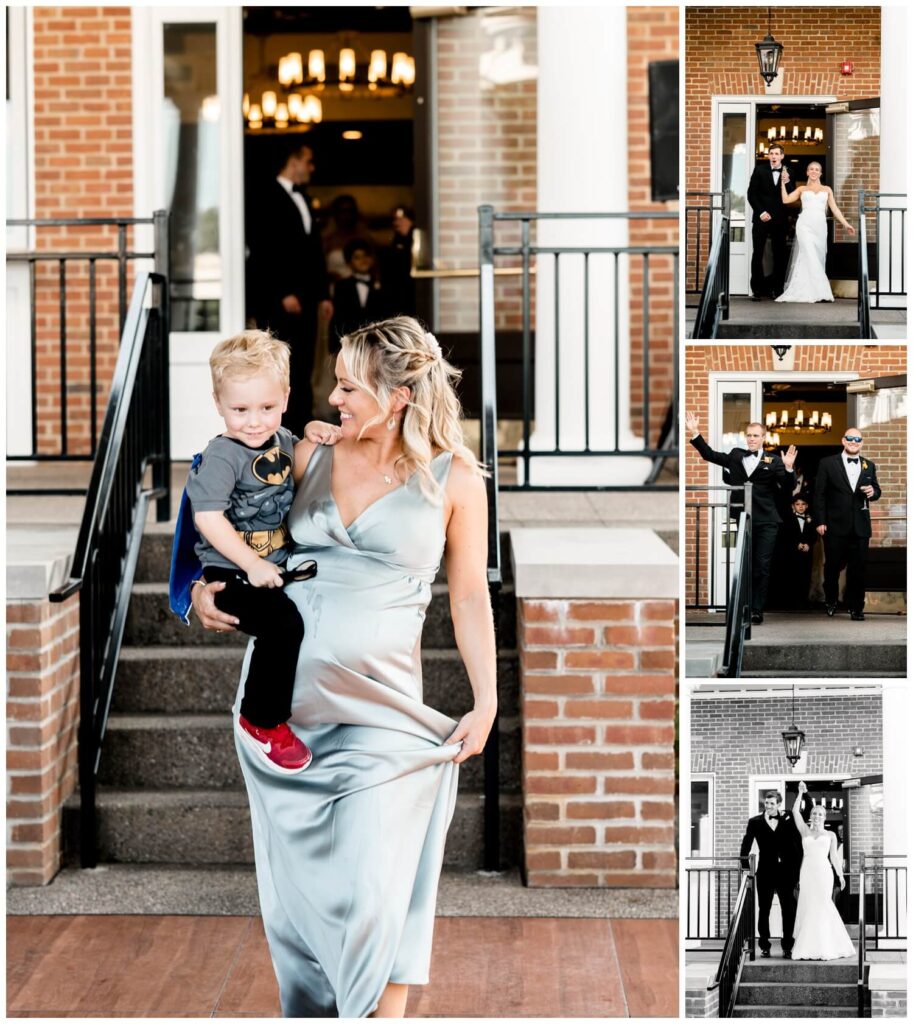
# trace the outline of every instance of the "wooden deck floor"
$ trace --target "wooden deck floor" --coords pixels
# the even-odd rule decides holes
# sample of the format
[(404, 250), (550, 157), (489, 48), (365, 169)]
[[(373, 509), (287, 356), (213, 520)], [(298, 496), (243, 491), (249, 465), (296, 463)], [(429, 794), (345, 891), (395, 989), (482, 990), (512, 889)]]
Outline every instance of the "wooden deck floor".
[[(7, 1016), (12, 1017), (279, 1017), (277, 990), (260, 918), (243, 917), (113, 916), (23, 916), (7, 918)], [(437, 920), (430, 985), (410, 992), (409, 1017), (629, 1017), (678, 1015), (678, 923), (673, 920), (628, 920), (450, 917)]]

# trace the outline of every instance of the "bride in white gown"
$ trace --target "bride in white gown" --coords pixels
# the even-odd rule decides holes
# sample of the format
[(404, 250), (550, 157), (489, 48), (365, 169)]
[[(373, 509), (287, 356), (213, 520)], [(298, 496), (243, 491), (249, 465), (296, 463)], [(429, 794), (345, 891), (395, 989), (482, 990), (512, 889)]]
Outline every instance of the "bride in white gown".
[(807, 789), (804, 782), (800, 782), (797, 797), (791, 809), (795, 823), (802, 837), (803, 855), (799, 881), (799, 892), (794, 931), (795, 942), (792, 951), (792, 960), (827, 960), (855, 956), (856, 951), (832, 899), (833, 875), (832, 866), (838, 877), (841, 890), (845, 888), (843, 866), (837, 855), (837, 836), (824, 828), (826, 812), (823, 806), (814, 807), (810, 816), (810, 824), (806, 825), (800, 813), (800, 806)]
[(822, 166), (813, 160), (807, 167), (808, 184), (800, 187), (790, 194), (786, 193), (787, 174), (781, 175), (781, 196), (784, 204), (801, 202), (801, 211), (796, 226), (794, 243), (784, 291), (776, 298), (776, 302), (808, 302), (833, 301), (833, 296), (825, 268), (827, 245), (826, 209), (830, 208), (835, 218), (840, 221), (851, 235), (855, 237), (855, 230), (846, 220), (836, 204), (831, 188), (821, 184)]

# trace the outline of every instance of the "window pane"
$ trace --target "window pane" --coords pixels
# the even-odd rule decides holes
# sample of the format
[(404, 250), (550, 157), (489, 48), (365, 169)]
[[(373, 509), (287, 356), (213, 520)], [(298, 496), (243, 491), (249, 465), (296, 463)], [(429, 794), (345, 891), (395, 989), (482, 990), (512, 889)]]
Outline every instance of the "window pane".
[(690, 829), (692, 857), (711, 856), (713, 849), (713, 839), (711, 827), (709, 792), (709, 781), (693, 780), (691, 784), (691, 818)]
[(164, 26), (164, 130), (163, 151), (167, 205), (171, 212), (171, 259), (172, 331), (218, 331), (222, 280), (218, 221), (220, 197), (219, 162), (221, 114), (216, 82), (216, 28), (214, 24), (168, 24)]
[(724, 192), (729, 190), (731, 199), (731, 228), (733, 241), (744, 241), (745, 219), (745, 192), (747, 175), (746, 154), (746, 115), (741, 113), (723, 113), (722, 144), (722, 188)]
[(743, 393), (724, 393), (722, 397), (722, 429), (719, 449), (724, 452), (729, 452), (733, 447), (744, 446), (745, 442), (745, 430), (751, 418), (751, 396)]
[[(834, 161), (832, 186), (836, 202), (851, 224), (857, 224), (858, 194), (860, 189), (877, 191), (879, 187), (880, 113), (878, 107), (848, 112), (835, 116), (833, 145)], [(838, 242), (849, 242), (854, 241), (835, 219), (834, 228), (834, 239)], [(874, 216), (868, 219), (874, 230)]]

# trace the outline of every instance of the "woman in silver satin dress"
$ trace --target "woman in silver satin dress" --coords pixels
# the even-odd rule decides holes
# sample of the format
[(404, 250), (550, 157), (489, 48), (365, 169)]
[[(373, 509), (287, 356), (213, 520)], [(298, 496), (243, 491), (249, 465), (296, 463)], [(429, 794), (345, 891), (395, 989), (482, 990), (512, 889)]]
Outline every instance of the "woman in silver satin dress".
[[(261, 909), (285, 1017), (404, 1017), (408, 985), (428, 983), (435, 904), (446, 834), (455, 804), (459, 763), (483, 749), (496, 711), (495, 643), (486, 577), (487, 515), (484, 482), (473, 454), (463, 445), (453, 371), (443, 358), (436, 340), (411, 318), (401, 317), (371, 325), (343, 339), (330, 403), (340, 412), (341, 426), (335, 447), (299, 443), (295, 461), (297, 492), (288, 522), (295, 545), (288, 568), (308, 558), (317, 559), (317, 577), (288, 587), (305, 623), (290, 723), (314, 751), (314, 762), (304, 774), (281, 777), (236, 741), (249, 796)], [(476, 705), (457, 723), (423, 703), (420, 645), (424, 618), (443, 553), (455, 634), (473, 690)], [(216, 609), (211, 592), (221, 584), (194, 587), (194, 608), (206, 628), (229, 630), (234, 620)]]

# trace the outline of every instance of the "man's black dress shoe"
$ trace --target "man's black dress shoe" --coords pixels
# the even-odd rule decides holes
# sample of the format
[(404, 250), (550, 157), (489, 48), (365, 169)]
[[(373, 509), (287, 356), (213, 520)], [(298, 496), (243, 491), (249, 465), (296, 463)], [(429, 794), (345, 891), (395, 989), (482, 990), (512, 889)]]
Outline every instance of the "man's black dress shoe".
[(790, 951), (784, 951), (783, 955), (785, 959), (792, 959), (792, 952)]
[(759, 611), (755, 611), (751, 613), (751, 624), (762, 624), (764, 620), (763, 617), (763, 613)]
[(762, 948), (760, 951), (760, 956), (763, 958), (768, 958), (771, 956), (770, 949), (766, 949)]
[(752, 294), (749, 299), (754, 302), (758, 302), (763, 300), (764, 296), (756, 295)]
[(825, 607), (828, 617), (834, 617), (836, 610), (836, 604), (826, 604)]
[(858, 621), (863, 621), (865, 618), (863, 610), (854, 610), (856, 611), (851, 611), (850, 616), (851, 620)]

